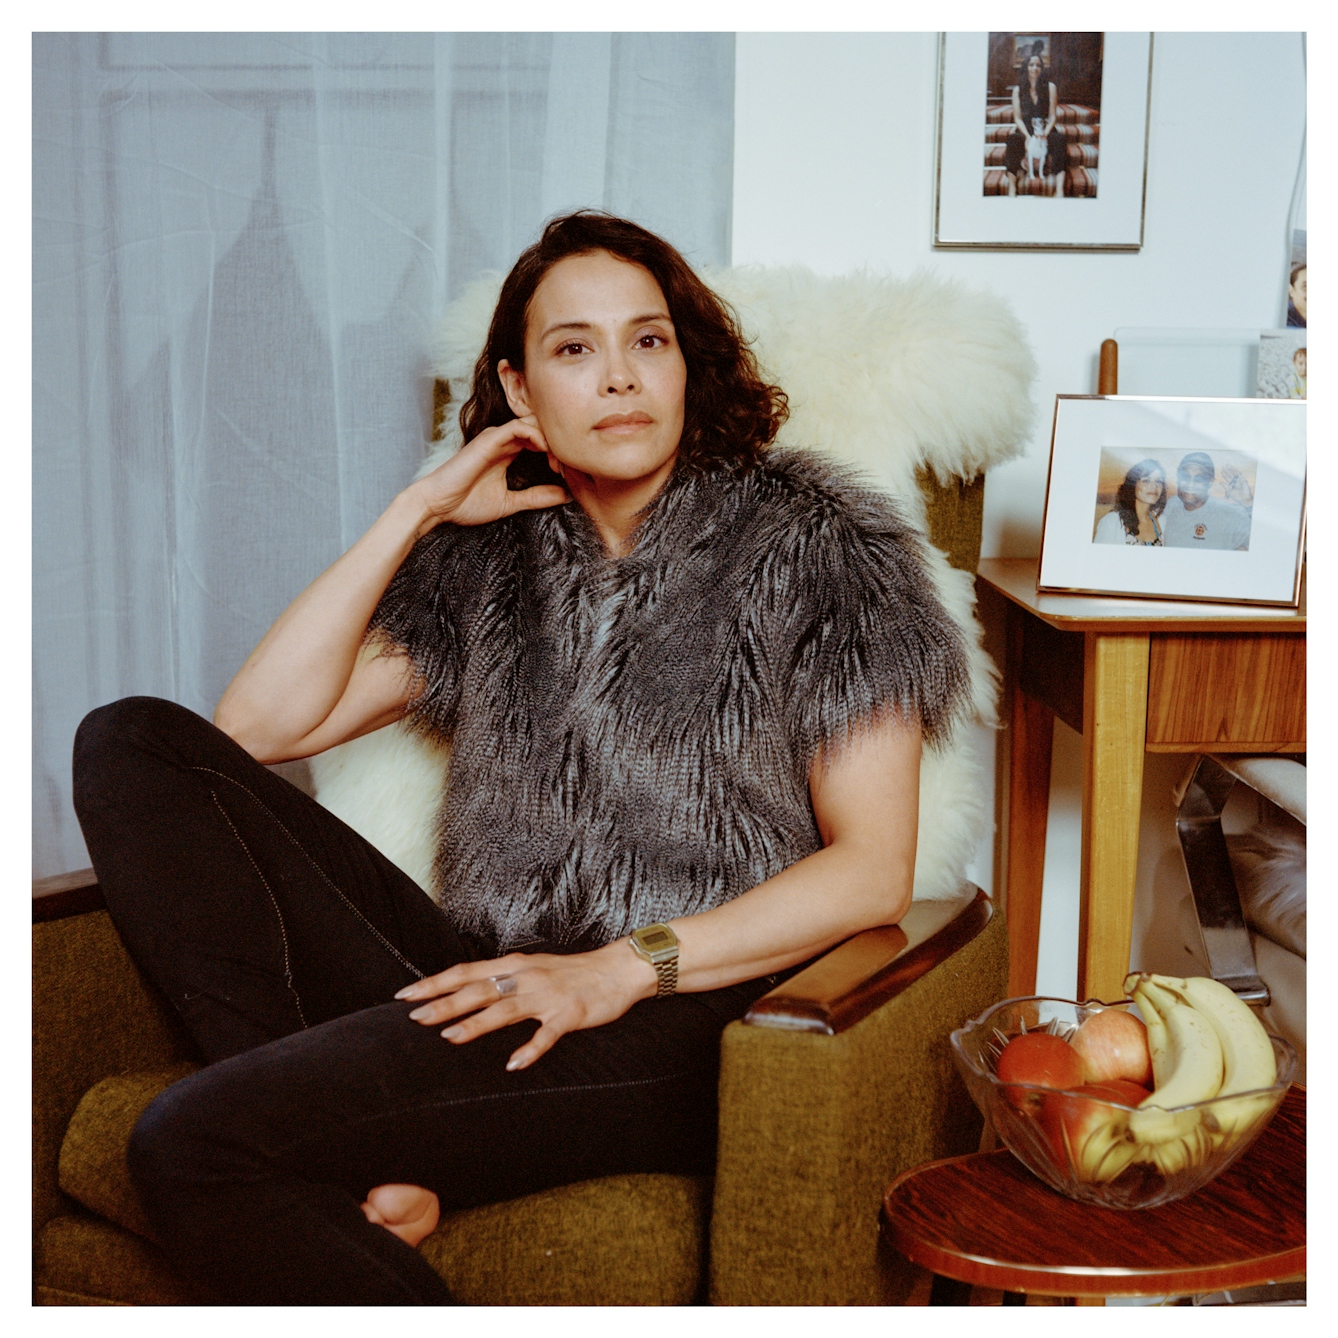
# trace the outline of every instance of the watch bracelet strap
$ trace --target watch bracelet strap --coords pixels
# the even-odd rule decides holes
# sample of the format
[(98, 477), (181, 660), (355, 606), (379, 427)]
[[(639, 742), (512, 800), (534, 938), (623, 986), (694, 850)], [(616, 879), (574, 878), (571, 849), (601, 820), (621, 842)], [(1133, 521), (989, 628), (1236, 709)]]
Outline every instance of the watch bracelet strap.
[(676, 955), (669, 960), (653, 964), (658, 980), (656, 997), (665, 997), (677, 993), (678, 975), (678, 959)]

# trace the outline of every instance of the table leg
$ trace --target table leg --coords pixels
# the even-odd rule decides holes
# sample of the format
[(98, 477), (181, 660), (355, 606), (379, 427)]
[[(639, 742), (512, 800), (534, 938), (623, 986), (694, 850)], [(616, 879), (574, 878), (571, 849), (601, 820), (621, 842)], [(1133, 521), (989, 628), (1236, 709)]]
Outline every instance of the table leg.
[(1021, 618), (1010, 618), (1009, 714), (1010, 742), (1006, 900), (1010, 958), (1008, 995), (1013, 998), (1035, 992), (1047, 829), (1054, 717), (1052, 710), (1025, 692), (1021, 684)]
[(1081, 890), (1077, 998), (1123, 999), (1123, 978), (1127, 974), (1132, 934), (1148, 691), (1149, 635), (1088, 633), (1085, 641)]
[(941, 1275), (934, 1275), (931, 1290), (930, 1305), (969, 1306), (972, 1289), (971, 1284)]

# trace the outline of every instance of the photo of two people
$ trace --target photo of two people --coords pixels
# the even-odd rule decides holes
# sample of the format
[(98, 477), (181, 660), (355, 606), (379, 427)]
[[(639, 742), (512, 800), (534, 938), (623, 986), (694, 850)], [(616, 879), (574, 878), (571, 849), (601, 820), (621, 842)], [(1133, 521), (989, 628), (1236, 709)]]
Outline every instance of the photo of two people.
[(1223, 551), (1249, 551), (1257, 460), (1244, 452), (1220, 450), (1174, 454), (1164, 451), (1139, 452), (1103, 448), (1100, 458), (1093, 543)]

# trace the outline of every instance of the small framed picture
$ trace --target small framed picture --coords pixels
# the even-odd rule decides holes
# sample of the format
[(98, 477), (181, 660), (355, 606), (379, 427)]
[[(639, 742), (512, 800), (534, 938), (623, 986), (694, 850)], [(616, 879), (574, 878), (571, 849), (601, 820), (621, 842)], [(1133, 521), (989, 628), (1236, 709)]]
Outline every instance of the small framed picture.
[(1305, 399), (1307, 392), (1307, 328), (1290, 328), (1261, 332), (1259, 339), (1257, 369), (1257, 395), (1267, 398)]
[(1056, 402), (1038, 584), (1040, 590), (1296, 606), (1305, 537), (1306, 493), (1306, 406), (1302, 400), (1059, 395)]
[(938, 248), (1137, 250), (1142, 246), (1152, 43), (1152, 33), (1110, 32), (941, 33), (934, 244)]

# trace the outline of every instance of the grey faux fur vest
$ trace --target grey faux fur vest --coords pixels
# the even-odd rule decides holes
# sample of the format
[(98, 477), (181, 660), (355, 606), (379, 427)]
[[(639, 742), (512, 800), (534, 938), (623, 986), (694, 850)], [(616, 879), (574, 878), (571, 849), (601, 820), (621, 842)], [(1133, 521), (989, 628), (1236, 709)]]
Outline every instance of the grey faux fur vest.
[(966, 674), (960, 631), (941, 607), (921, 563), (918, 539), (884, 495), (862, 488), (822, 457), (773, 449), (763, 463), (740, 476), (676, 474), (648, 509), (629, 557), (610, 559), (588, 517), (574, 504), (467, 529), (444, 524), (417, 542), (375, 611), (373, 626), (408, 653), (426, 684), (408, 718), (415, 727), (451, 743), (452, 757), (440, 821), (436, 896), (455, 924), (509, 951), (540, 940), (568, 951), (597, 946), (647, 923), (718, 906), (819, 848), (807, 777), (818, 749), (834, 747), (883, 707), (913, 712), (932, 743), (960, 708)]

